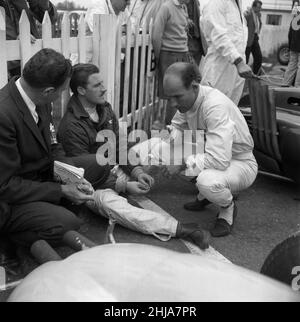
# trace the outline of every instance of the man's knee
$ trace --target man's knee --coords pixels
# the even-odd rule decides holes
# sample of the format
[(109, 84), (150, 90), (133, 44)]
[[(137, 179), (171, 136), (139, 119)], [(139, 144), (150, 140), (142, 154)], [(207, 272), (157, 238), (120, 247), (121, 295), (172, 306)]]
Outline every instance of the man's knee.
[(78, 230), (83, 222), (66, 208), (42, 202), (38, 202), (16, 207), (14, 208), (12, 220), (8, 228), (7, 232), (15, 243), (25, 246), (29, 246), (36, 241), (40, 239), (45, 240), (51, 244), (56, 245), (60, 243), (65, 233), (71, 230)]
[(206, 171), (202, 171), (197, 178), (197, 182), (196, 184), (199, 190), (201, 190), (206, 189), (204, 190), (211, 189), (224, 188), (225, 185), (215, 172), (211, 170), (204, 170)]

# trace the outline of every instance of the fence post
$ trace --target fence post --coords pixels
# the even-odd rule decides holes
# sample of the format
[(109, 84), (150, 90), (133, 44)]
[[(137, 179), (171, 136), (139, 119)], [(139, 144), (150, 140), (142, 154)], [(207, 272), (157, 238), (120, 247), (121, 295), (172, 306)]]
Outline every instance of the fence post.
[(21, 69), (23, 70), (24, 66), (31, 57), (31, 42), (30, 23), (28, 17), (25, 10), (23, 10), (21, 16), (19, 23), (19, 38), (20, 42), (21, 62)]
[(0, 7), (0, 49), (1, 47), (0, 54), (0, 88), (1, 88), (6, 85), (8, 79), (7, 68), (6, 46), (6, 30), (5, 15), (5, 11), (3, 7)]
[(81, 63), (86, 63), (87, 54), (86, 51), (86, 27), (84, 14), (81, 14), (79, 21), (78, 32), (78, 62)]
[(51, 47), (52, 35), (52, 25), (48, 11), (46, 11), (43, 19), (42, 26), (42, 32), (43, 48), (49, 48)]
[(104, 84), (107, 90), (107, 95), (106, 99), (113, 107), (114, 105), (115, 71), (116, 44), (117, 28), (117, 20), (116, 16), (112, 15), (100, 15), (99, 20), (100, 18), (99, 31), (100, 36), (99, 51), (99, 62), (98, 64)]
[(121, 59), (122, 29), (121, 22), (119, 22), (117, 26), (116, 37), (116, 44), (115, 65), (115, 80), (114, 105), (114, 111), (118, 120), (120, 117), (120, 103), (121, 83)]
[[(62, 44), (62, 53), (68, 60), (70, 57), (70, 26), (69, 13), (66, 12), (63, 17), (62, 24), (61, 40)], [(70, 98), (70, 94), (69, 90), (65, 90), (62, 94), (61, 105), (61, 116), (63, 117), (64, 114), (66, 109), (67, 104)]]

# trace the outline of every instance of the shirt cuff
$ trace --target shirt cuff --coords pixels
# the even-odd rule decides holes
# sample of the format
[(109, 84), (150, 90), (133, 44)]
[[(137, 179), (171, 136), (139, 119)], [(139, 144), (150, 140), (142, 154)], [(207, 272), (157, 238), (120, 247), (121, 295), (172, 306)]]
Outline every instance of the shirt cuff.
[(242, 58), (243, 61), (243, 58), (241, 54), (237, 51), (234, 51), (230, 56), (230, 61), (233, 65), (234, 63), (238, 58)]
[(204, 169), (204, 154), (198, 154), (196, 155), (192, 155), (187, 158), (185, 162), (186, 162), (186, 176), (198, 176)]
[(136, 166), (131, 172), (131, 177), (137, 180), (139, 175), (144, 174), (144, 171), (142, 167), (138, 166)]
[(115, 191), (118, 193), (126, 193), (127, 183), (129, 181), (127, 177), (119, 176), (117, 179), (115, 187)]

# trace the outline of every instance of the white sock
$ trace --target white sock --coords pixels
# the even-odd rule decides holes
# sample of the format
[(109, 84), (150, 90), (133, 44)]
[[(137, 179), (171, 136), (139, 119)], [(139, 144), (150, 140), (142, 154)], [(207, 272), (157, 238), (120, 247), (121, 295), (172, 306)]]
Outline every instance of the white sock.
[(224, 219), (230, 225), (232, 225), (233, 221), (234, 202), (232, 202), (230, 206), (226, 208), (220, 208), (220, 212), (218, 218)]

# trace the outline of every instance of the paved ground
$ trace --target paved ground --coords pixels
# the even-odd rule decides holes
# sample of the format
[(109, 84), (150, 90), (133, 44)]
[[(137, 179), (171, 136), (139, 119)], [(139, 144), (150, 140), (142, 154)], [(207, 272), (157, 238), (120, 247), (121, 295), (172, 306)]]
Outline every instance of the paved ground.
[[(212, 246), (231, 261), (236, 264), (252, 270), (259, 271), (265, 259), (271, 250), (279, 243), (289, 236), (293, 232), (300, 230), (300, 201), (296, 200), (300, 195), (297, 191), (296, 186), (292, 183), (260, 175), (259, 175), (254, 185), (249, 189), (239, 195), (237, 203), (239, 211), (235, 227), (232, 235), (224, 238), (212, 239)], [(149, 197), (168, 212), (176, 217), (181, 219), (186, 222), (191, 222), (196, 221), (202, 224), (204, 228), (208, 229), (212, 227), (217, 213), (216, 207), (210, 205), (205, 212), (194, 213), (184, 210), (182, 206), (186, 202), (194, 200), (197, 191), (194, 185), (180, 178), (170, 181), (164, 181), (157, 185)]]

